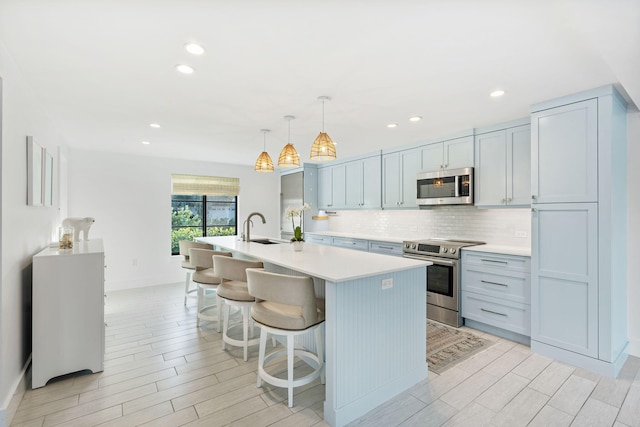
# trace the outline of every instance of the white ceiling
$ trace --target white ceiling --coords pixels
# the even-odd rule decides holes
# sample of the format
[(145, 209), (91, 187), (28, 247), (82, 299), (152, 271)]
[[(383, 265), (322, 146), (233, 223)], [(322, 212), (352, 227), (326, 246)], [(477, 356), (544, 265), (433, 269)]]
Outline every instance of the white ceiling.
[[(263, 145), (262, 128), (272, 129), (265, 142), (274, 162), (288, 138), (285, 114), (298, 117), (291, 122), (291, 138), (303, 160), (308, 159), (311, 143), (322, 127), (322, 94), (333, 98), (325, 104), (325, 130), (337, 143), (338, 158), (428, 140), (469, 129), (527, 116), (530, 104), (611, 83), (622, 89), (628, 101), (640, 106), (640, 0), (468, 0), (464, 1), (352, 0), (235, 0), (1, 0), (0, 5), (0, 39), (71, 147), (95, 150), (253, 165)], [(189, 55), (182, 46), (193, 40), (207, 48), (204, 56)], [(194, 66), (193, 75), (182, 75), (174, 69), (179, 62)], [(502, 98), (489, 98), (490, 91), (500, 88), (507, 92)], [(411, 114), (423, 116), (422, 122), (409, 123)], [(398, 123), (396, 130), (385, 127), (390, 122)], [(162, 124), (160, 129), (149, 128), (151, 122)]]

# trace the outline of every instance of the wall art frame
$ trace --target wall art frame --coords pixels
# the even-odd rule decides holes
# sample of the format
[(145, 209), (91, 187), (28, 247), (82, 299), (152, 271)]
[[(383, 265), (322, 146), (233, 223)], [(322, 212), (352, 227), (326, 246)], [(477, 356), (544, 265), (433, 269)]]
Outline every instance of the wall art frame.
[(32, 136), (27, 136), (27, 205), (32, 206), (43, 206), (43, 149)]

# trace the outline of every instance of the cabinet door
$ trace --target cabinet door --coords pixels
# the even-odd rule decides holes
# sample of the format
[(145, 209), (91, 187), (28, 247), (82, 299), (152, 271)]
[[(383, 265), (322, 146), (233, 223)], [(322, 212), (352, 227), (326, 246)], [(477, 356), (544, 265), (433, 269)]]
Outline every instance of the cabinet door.
[(597, 134), (597, 98), (584, 101), (534, 113), (531, 118), (532, 134), (531, 166), (532, 180), (532, 195), (538, 203), (584, 202), (597, 202), (597, 185), (598, 181), (597, 152), (598, 145)]
[(442, 142), (438, 143), (430, 144), (421, 148), (421, 171), (434, 171), (439, 170), (444, 167), (443, 156), (444, 145)]
[(332, 208), (337, 209), (346, 208), (346, 168), (345, 164), (331, 166), (332, 172)]
[(400, 193), (402, 188), (401, 179), (401, 173), (402, 175), (400, 152), (385, 154), (382, 158), (382, 208), (397, 208), (401, 199)]
[(318, 168), (318, 204), (319, 208), (324, 209), (331, 209), (333, 204), (332, 199), (333, 186), (332, 181), (332, 167), (324, 167), (322, 168)]
[(531, 202), (531, 133), (529, 125), (506, 130), (507, 148), (507, 181), (506, 185), (507, 189), (507, 197), (508, 205), (513, 207), (520, 206), (529, 206)]
[(474, 175), (475, 205), (480, 207), (501, 205), (505, 204), (506, 192), (507, 170), (506, 131), (502, 130), (476, 136), (475, 140), (476, 148), (476, 167), (474, 171)]
[(443, 151), (444, 168), (449, 169), (461, 168), (474, 166), (474, 141), (472, 136), (460, 138), (444, 142)]
[(363, 201), (362, 189), (363, 181), (363, 166), (361, 161), (354, 161), (346, 163), (344, 166), (345, 170), (345, 206), (348, 208), (358, 208), (362, 207)]
[(591, 357), (598, 357), (598, 300), (597, 203), (571, 203), (569, 204), (536, 204), (532, 213), (532, 293), (531, 297), (532, 311), (532, 340), (540, 342)]
[(400, 152), (401, 170), (401, 192), (400, 207), (407, 208), (417, 208), (417, 188), (416, 175), (421, 169), (421, 164), (420, 153), (418, 149), (413, 149)]
[(362, 175), (362, 202), (361, 207), (370, 209), (375, 208), (380, 209), (381, 205), (381, 161), (380, 156), (376, 156), (366, 158), (361, 161)]

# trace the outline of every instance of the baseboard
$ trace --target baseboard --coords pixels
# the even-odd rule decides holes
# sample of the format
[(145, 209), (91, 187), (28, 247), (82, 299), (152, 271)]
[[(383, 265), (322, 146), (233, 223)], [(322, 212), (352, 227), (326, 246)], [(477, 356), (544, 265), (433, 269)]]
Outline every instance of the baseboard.
[(630, 356), (640, 357), (640, 340), (632, 339), (630, 339), (629, 342), (628, 352)]
[(479, 322), (469, 319), (465, 318), (464, 322), (467, 327), (485, 332), (496, 336), (520, 343), (527, 346), (530, 346), (530, 338), (527, 336), (490, 325)]
[(533, 340), (531, 342), (531, 350), (536, 353), (552, 358), (565, 363), (591, 371), (598, 374), (612, 378), (616, 378), (618, 374), (628, 357), (628, 346), (622, 351), (616, 360), (612, 362), (608, 362), (569, 351), (540, 342)]
[(5, 427), (10, 425), (16, 413), (20, 403), (25, 393), (29, 386), (30, 380), (27, 375), (29, 371), (31, 363), (31, 355), (30, 355), (19, 376), (11, 389), (14, 392), (4, 400), (0, 409), (0, 427)]

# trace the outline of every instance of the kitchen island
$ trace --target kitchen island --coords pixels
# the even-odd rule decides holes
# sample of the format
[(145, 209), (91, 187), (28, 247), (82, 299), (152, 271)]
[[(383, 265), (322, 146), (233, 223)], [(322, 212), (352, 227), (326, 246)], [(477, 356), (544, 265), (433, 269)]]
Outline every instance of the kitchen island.
[[(431, 263), (316, 244), (305, 244), (303, 252), (295, 252), (289, 243), (267, 244), (240, 241), (236, 236), (198, 238), (198, 241), (209, 243), (218, 249), (233, 252), (234, 256), (247, 257), (263, 261), (266, 271), (288, 274), (313, 276), (317, 296), (325, 298), (326, 306), (325, 335), (326, 385), (324, 411), (325, 422), (333, 426), (343, 426), (417, 383), (427, 378), (426, 345), (426, 267)], [(311, 348), (312, 342), (304, 341), (302, 345)]]

